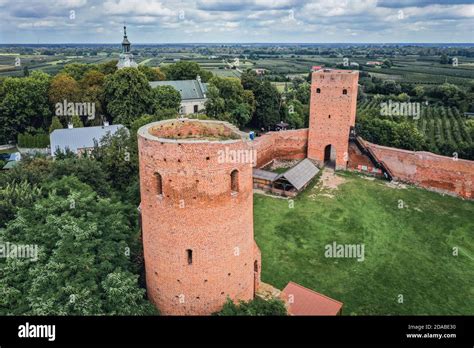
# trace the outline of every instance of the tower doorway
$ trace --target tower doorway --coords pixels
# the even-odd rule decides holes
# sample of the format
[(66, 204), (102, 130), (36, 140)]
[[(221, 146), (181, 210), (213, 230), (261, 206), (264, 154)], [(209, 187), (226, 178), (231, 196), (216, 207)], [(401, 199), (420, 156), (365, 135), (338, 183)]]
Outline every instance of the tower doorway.
[(325, 147), (324, 152), (324, 165), (328, 167), (335, 168), (336, 164), (336, 151), (334, 146), (330, 144), (329, 144)]

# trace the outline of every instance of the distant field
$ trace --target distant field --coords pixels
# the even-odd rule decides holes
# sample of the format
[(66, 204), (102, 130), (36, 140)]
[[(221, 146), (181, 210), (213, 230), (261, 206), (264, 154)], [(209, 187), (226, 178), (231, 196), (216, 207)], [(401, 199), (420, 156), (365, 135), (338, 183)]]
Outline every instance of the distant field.
[[(367, 58), (363, 56), (348, 57), (349, 61), (359, 63), (362, 69), (381, 79), (391, 79), (400, 82), (407, 82), (424, 85), (434, 85), (446, 82), (452, 83), (462, 86), (467, 86), (474, 78), (474, 58), (458, 57), (458, 66), (453, 66), (449, 64), (439, 64), (439, 56), (396, 56), (390, 58), (394, 65), (390, 68), (377, 68), (366, 66), (366, 62), (370, 60), (384, 61), (384, 57)], [(342, 63), (344, 56), (332, 57), (317, 55), (297, 55), (284, 54), (280, 55), (260, 55), (260, 59), (240, 59), (239, 69), (244, 70), (251, 68), (262, 68), (267, 70), (267, 75), (297, 75), (305, 77), (313, 65), (324, 65), (332, 67)], [(223, 54), (216, 58), (209, 59), (210, 56), (203, 54), (170, 49), (172, 51), (152, 55), (142, 51), (134, 57), (139, 64), (150, 66), (160, 66), (174, 63), (179, 60), (191, 60), (197, 62), (203, 68), (209, 70), (219, 76), (240, 77), (240, 72), (222, 69), (228, 65), (223, 59), (231, 63), (239, 55)], [(20, 56), (22, 65), (27, 66), (31, 70), (41, 70), (51, 74), (56, 74), (65, 64), (74, 63), (99, 63), (118, 58), (118, 53), (97, 52), (97, 56), (36, 55), (30, 54)], [(22, 68), (14, 68), (16, 54), (9, 53), (0, 55), (0, 76), (22, 76)]]
[(288, 85), (291, 83), (283, 82), (272, 82), (272, 85), (274, 85), (280, 93), (284, 91), (285, 88), (285, 84), (289, 84)]
[(221, 77), (229, 77), (240, 78), (241, 74), (237, 71), (236, 70), (224, 69), (207, 69), (210, 71), (215, 75)]
[(42, 55), (23, 55), (19, 56), (21, 60), (21, 67), (14, 67), (16, 56), (6, 54), (0, 54), (0, 66), (5, 65), (11, 66), (10, 71), (3, 71), (0, 68), (0, 76), (23, 76), (23, 67), (28, 66), (29, 71), (39, 70), (52, 75), (56, 74), (63, 69), (64, 65), (72, 63), (79, 63), (96, 64), (105, 62), (114, 58), (101, 55), (95, 56), (84, 56)]
[[(255, 238), (262, 252), (262, 280), (282, 289), (290, 280), (338, 300), (344, 302), (343, 315), (474, 315), (474, 288), (472, 282), (474, 278), (474, 202), (442, 195), (415, 188), (399, 189), (388, 187), (385, 181), (368, 179), (348, 172), (342, 172), (338, 176), (346, 181), (335, 190), (322, 189), (319, 184), (310, 188), (294, 201), (294, 208), (290, 208), (287, 200), (272, 198), (258, 194), (254, 194), (254, 216)], [(361, 263), (352, 258), (325, 258), (325, 245), (334, 243), (342, 244), (364, 244), (366, 258)], [(458, 247), (459, 255), (453, 257), (453, 247)], [(406, 207), (399, 210), (398, 205), (400, 198)], [(398, 303), (402, 295), (404, 303)]]
[(375, 73), (379, 76), (384, 73), (391, 76), (395, 76), (397, 80), (419, 84), (437, 84), (447, 82), (461, 85), (465, 85), (474, 79), (474, 66), (471, 65), (474, 63), (474, 58), (459, 58), (459, 65), (455, 66), (448, 64), (440, 64), (438, 59), (427, 59), (427, 57), (403, 57), (391, 59), (394, 65), (390, 68), (374, 68), (364, 66), (364, 70)]

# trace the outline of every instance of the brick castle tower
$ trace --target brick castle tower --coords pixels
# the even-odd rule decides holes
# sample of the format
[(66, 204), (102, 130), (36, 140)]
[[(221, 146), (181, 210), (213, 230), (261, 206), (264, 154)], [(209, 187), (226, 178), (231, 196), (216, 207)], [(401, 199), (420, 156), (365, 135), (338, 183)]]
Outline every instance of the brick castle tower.
[(176, 119), (151, 123), (140, 128), (138, 132), (141, 202), (141, 219), (148, 297), (164, 315), (207, 315), (220, 310), (228, 295), (232, 300), (249, 300), (253, 298), (260, 281), (260, 252), (254, 240), (253, 227), (253, 197), (252, 164), (245, 155), (250, 148), (239, 129), (225, 122)]
[(320, 165), (324, 164), (333, 166), (337, 169), (346, 169), (348, 158), (348, 152), (349, 136), (351, 129), (355, 125), (356, 107), (358, 87), (358, 71), (327, 69), (323, 68), (312, 72), (309, 128), (308, 149), (308, 157)]

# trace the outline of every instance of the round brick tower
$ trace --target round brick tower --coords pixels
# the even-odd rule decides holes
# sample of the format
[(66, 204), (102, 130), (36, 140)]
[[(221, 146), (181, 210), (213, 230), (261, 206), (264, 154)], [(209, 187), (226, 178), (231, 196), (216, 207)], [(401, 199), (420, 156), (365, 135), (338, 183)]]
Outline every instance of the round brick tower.
[(254, 241), (253, 228), (253, 212), (252, 151), (243, 134), (237, 128), (226, 122), (183, 119), (175, 119), (151, 123), (140, 128), (138, 132), (141, 202), (141, 219), (148, 297), (164, 315), (206, 315), (220, 310), (227, 297), (236, 300), (249, 300), (253, 298), (260, 279), (260, 252)]

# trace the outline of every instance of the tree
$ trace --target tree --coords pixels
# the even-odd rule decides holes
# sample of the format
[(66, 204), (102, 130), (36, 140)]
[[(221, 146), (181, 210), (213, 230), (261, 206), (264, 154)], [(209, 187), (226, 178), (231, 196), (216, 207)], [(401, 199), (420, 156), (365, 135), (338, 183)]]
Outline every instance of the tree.
[(417, 151), (426, 149), (426, 141), (424, 135), (418, 130), (414, 124), (407, 122), (402, 122), (397, 124), (396, 131), (396, 138), (393, 142), (392, 146), (399, 148)]
[(245, 90), (244, 88), (243, 95), (243, 99), (244, 103), (248, 105), (250, 108), (250, 113), (252, 116), (255, 111), (256, 107), (256, 102), (255, 97), (252, 91), (250, 90)]
[[(253, 70), (248, 70), (241, 75), (241, 83), (244, 89), (252, 90), (255, 100), (255, 112), (254, 112), (250, 122), (255, 127), (268, 129), (272, 127), (280, 121), (281, 111), (284, 115), (284, 111), (280, 109), (282, 104), (281, 96), (276, 87), (266, 80), (259, 79)], [(302, 90), (307, 87), (302, 87), (301, 94), (301, 99), (305, 99), (304, 94), (308, 92)]]
[(79, 102), (81, 98), (81, 93), (78, 82), (71, 76), (65, 73), (62, 73), (57, 75), (51, 80), (51, 84), (48, 93), (49, 101), (54, 109), (57, 103), (63, 104), (65, 100), (67, 103), (72, 102)]
[(273, 126), (280, 121), (280, 95), (276, 87), (272, 85), (269, 81), (264, 81), (256, 87), (253, 91), (256, 101), (256, 110), (252, 119), (252, 123), (255, 127), (262, 128), (268, 128)]
[(143, 114), (152, 113), (153, 105), (153, 101), (151, 88), (145, 75), (135, 68), (123, 68), (112, 75), (108, 75), (105, 80), (104, 87), (106, 110), (115, 123), (121, 123), (127, 126), (131, 124), (135, 119)]
[(103, 86), (105, 79), (105, 74), (99, 71), (94, 69), (95, 70), (90, 70), (85, 73), (83, 77), (79, 82), (81, 89), (85, 89), (98, 86)]
[(253, 70), (248, 69), (248, 70), (241, 74), (241, 83), (244, 89), (254, 91), (259, 86), (261, 82), (258, 78), (255, 71)]
[(414, 87), (414, 93), (416, 97), (420, 100), (422, 100), (424, 98), (425, 94), (425, 88), (422, 86), (418, 86)]
[(91, 64), (76, 63), (72, 63), (64, 66), (63, 70), (60, 72), (66, 74), (70, 76), (77, 81), (81, 80), (87, 72), (93, 69), (95, 69), (95, 66)]
[(381, 93), (386, 94), (395, 94), (397, 95), (401, 93), (401, 86), (394, 81), (392, 80), (386, 80), (382, 82), (381, 89)]
[(296, 99), (303, 104), (309, 104), (310, 100), (310, 84), (306, 82), (303, 82), (295, 89), (294, 94)]
[(138, 70), (145, 74), (146, 78), (147, 76), (148, 81), (162, 81), (166, 79), (166, 77), (164, 73), (158, 68), (151, 67), (143, 65), (138, 65)]
[(255, 102), (252, 92), (244, 90), (239, 80), (235, 78), (230, 78), (214, 77), (209, 81), (209, 85), (207, 94), (206, 111), (208, 115), (216, 119), (229, 121), (239, 126), (244, 126), (248, 123), (255, 108)]
[(240, 103), (235, 106), (230, 112), (231, 120), (231, 122), (239, 126), (245, 126), (250, 120), (252, 115), (251, 110), (249, 105), (244, 103)]
[(216, 86), (210, 85), (207, 90), (206, 94), (207, 98), (205, 105), (207, 115), (214, 119), (219, 119), (219, 117), (225, 113), (225, 100), (220, 96), (218, 88)]
[(80, 116), (77, 115), (73, 115), (71, 119), (71, 122), (74, 128), (80, 128), (84, 127), (83, 122), (81, 120)]
[(383, 62), (383, 67), (390, 68), (393, 66), (393, 62), (389, 59), (385, 59)]
[(288, 102), (288, 107), (284, 108), (285, 112), (285, 117), (282, 118), (287, 124), (288, 122), (289, 127), (298, 129), (299, 128), (303, 128), (305, 125), (305, 118), (303, 104), (298, 100), (293, 100)]
[(101, 284), (105, 294), (104, 310), (109, 315), (132, 315), (155, 314), (156, 311), (151, 304), (144, 304), (137, 307), (137, 304), (144, 303), (145, 289), (137, 288), (138, 276), (128, 272), (118, 271), (109, 274)]
[(0, 259), (0, 296), (0, 315), (80, 315), (127, 314), (152, 314), (156, 312), (144, 297), (144, 290), (138, 286), (137, 276), (130, 273), (133, 269), (132, 258), (137, 242), (136, 232), (132, 233), (126, 206), (115, 199), (105, 199), (98, 197), (91, 188), (74, 177), (69, 176), (44, 185), (45, 190), (49, 193), (47, 197), (36, 200), (36, 204), (18, 210), (15, 219), (10, 222), (4, 230), (0, 230), (0, 240), (6, 240), (12, 243), (26, 245), (39, 245), (36, 262), (30, 259), (4, 258)]
[(165, 109), (173, 109), (178, 110), (181, 102), (181, 96), (179, 92), (175, 88), (171, 86), (158, 86), (152, 89), (152, 95), (154, 106), (154, 110), (155, 114), (158, 110)]
[(53, 116), (51, 125), (50, 125), (49, 129), (49, 133), (51, 133), (56, 129), (62, 129), (63, 127), (63, 126), (60, 121), (58, 117), (57, 116)]
[(44, 127), (50, 124), (51, 116), (51, 112), (48, 103), (48, 90), (50, 82), (50, 77), (46, 74), (38, 71), (34, 71), (27, 77), (18, 78), (10, 77), (5, 79), (0, 89), (0, 125), (0, 143), (4, 143), (10, 140), (15, 140), (18, 134), (23, 132), (29, 127), (37, 128)]
[(37, 185), (29, 183), (25, 181), (18, 182), (12, 181), (14, 182), (7, 182), (5, 186), (0, 187), (0, 228), (5, 227), (6, 223), (12, 219), (13, 219), (16, 213), (19, 209), (31, 206), (41, 195), (41, 190)]
[(396, 98), (396, 100), (397, 100), (401, 102), (407, 102), (411, 99), (410, 98), (407, 93), (403, 93), (399, 94)]
[[(81, 90), (81, 96), (82, 102), (87, 102), (95, 104), (95, 111), (96, 115), (102, 115), (104, 112), (103, 106), (104, 104), (104, 89), (105, 75), (101, 72), (97, 70), (90, 70), (85, 74), (83, 78), (79, 83)], [(87, 120), (88, 123), (96, 125), (100, 124), (101, 118), (97, 117), (93, 120)]]
[(370, 142), (377, 144), (416, 151), (428, 149), (427, 148), (426, 140), (423, 134), (418, 131), (414, 124), (407, 121), (403, 121), (398, 123), (387, 119), (381, 119), (366, 115), (361, 115), (358, 119), (356, 124), (357, 132), (360, 136)]
[(98, 146), (96, 146), (92, 152), (92, 156), (101, 164), (105, 173), (107, 173), (107, 180), (112, 183), (113, 187), (120, 190), (124, 189), (129, 185), (131, 178), (138, 177), (138, 159), (137, 148), (132, 145), (131, 138), (129, 132), (126, 128), (122, 128), (113, 134), (108, 134), (99, 140)]
[(118, 70), (117, 69), (118, 60), (112, 60), (105, 63), (99, 64), (98, 67), (99, 71), (105, 75), (109, 75), (114, 73)]
[(245, 302), (246, 301), (240, 301), (236, 305), (229, 297), (227, 300), (222, 309), (218, 312), (214, 313), (214, 315), (221, 316), (284, 316), (288, 315), (285, 304), (282, 300), (276, 298), (268, 300), (264, 300), (256, 296), (253, 300)]
[(466, 97), (466, 93), (457, 86), (453, 84), (448, 83), (444, 83), (444, 84), (436, 86), (428, 91), (428, 95), (433, 98), (436, 98), (442, 101), (445, 105), (450, 106), (455, 106), (462, 109), (461, 105), (462, 106), (465, 102)]
[(199, 64), (195, 62), (189, 61), (182, 61), (163, 67), (162, 70), (169, 80), (191, 80), (195, 79), (199, 75), (203, 82), (207, 82), (213, 76), (211, 72), (200, 68)]
[(444, 52), (440, 57), (440, 64), (447, 64), (449, 63), (449, 59), (447, 55)]

